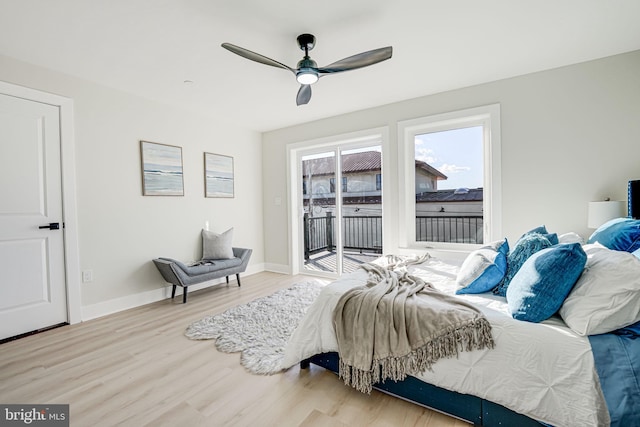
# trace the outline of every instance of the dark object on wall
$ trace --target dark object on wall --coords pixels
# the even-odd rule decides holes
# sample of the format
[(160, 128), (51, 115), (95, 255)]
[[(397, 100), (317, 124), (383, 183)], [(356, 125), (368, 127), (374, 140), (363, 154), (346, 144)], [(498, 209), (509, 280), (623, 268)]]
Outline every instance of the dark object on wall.
[(628, 182), (628, 217), (635, 219), (640, 219), (640, 180), (633, 180)]

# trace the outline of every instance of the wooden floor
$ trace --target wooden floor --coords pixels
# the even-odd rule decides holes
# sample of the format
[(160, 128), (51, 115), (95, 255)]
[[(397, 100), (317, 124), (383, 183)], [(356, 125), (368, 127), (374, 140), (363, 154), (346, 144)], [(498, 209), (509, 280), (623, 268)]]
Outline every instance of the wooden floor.
[(237, 287), (235, 281), (192, 293), (186, 306), (177, 297), (79, 324), (59, 328), (0, 345), (0, 403), (43, 404), (70, 404), (71, 426), (241, 426), (424, 426), (463, 427), (465, 423), (393, 397), (375, 391), (370, 395), (364, 395), (346, 386), (334, 374), (315, 366), (301, 371), (297, 366), (279, 375), (260, 376), (247, 373), (239, 362), (239, 355), (218, 353), (212, 341), (192, 341), (183, 336), (185, 328), (192, 322), (307, 279), (303, 276), (291, 276), (264, 272), (242, 278), (242, 287)]

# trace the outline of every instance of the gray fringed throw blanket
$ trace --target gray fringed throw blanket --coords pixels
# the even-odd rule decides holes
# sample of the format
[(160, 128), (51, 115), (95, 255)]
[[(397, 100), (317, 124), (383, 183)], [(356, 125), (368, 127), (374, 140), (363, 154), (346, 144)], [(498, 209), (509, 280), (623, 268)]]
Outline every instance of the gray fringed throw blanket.
[(402, 258), (389, 255), (380, 263), (369, 263), (362, 266), (370, 274), (367, 284), (347, 291), (340, 299), (333, 313), (333, 318), (340, 356), (339, 375), (347, 384), (362, 392), (370, 393), (373, 384), (387, 379), (402, 380), (409, 374), (416, 374), (429, 369), (439, 359), (457, 356), (458, 352), (494, 347), (490, 324), (480, 311), (468, 303), (439, 291), (419, 278), (408, 274), (406, 269), (408, 265), (420, 263), (429, 258), (428, 254), (419, 258)]

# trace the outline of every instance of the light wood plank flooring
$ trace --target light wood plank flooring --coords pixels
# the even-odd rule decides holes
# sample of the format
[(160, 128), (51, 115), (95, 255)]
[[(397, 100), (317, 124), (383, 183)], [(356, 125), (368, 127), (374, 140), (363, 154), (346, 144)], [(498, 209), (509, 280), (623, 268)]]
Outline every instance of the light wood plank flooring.
[(181, 298), (169, 299), (79, 324), (59, 328), (0, 345), (0, 402), (30, 404), (69, 403), (71, 426), (228, 426), (403, 426), (462, 427), (468, 424), (376, 391), (369, 395), (362, 394), (346, 386), (334, 374), (313, 365), (308, 371), (294, 367), (284, 373), (271, 376), (258, 376), (247, 373), (239, 362), (239, 354), (218, 353), (212, 341), (192, 341), (183, 336), (183, 332), (190, 323), (207, 315), (218, 314), (229, 308), (310, 278), (265, 272), (242, 278), (242, 288), (234, 281), (192, 293), (186, 305), (181, 304)]

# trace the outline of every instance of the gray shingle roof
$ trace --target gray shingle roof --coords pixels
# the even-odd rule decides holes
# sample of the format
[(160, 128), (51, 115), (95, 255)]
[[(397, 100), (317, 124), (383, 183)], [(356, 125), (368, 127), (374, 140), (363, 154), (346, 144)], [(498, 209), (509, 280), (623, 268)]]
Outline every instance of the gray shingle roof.
[(469, 189), (466, 192), (452, 189), (434, 191), (432, 192), (424, 192), (416, 195), (416, 202), (449, 202), (472, 201), (483, 201), (483, 188), (476, 188), (474, 189)]

